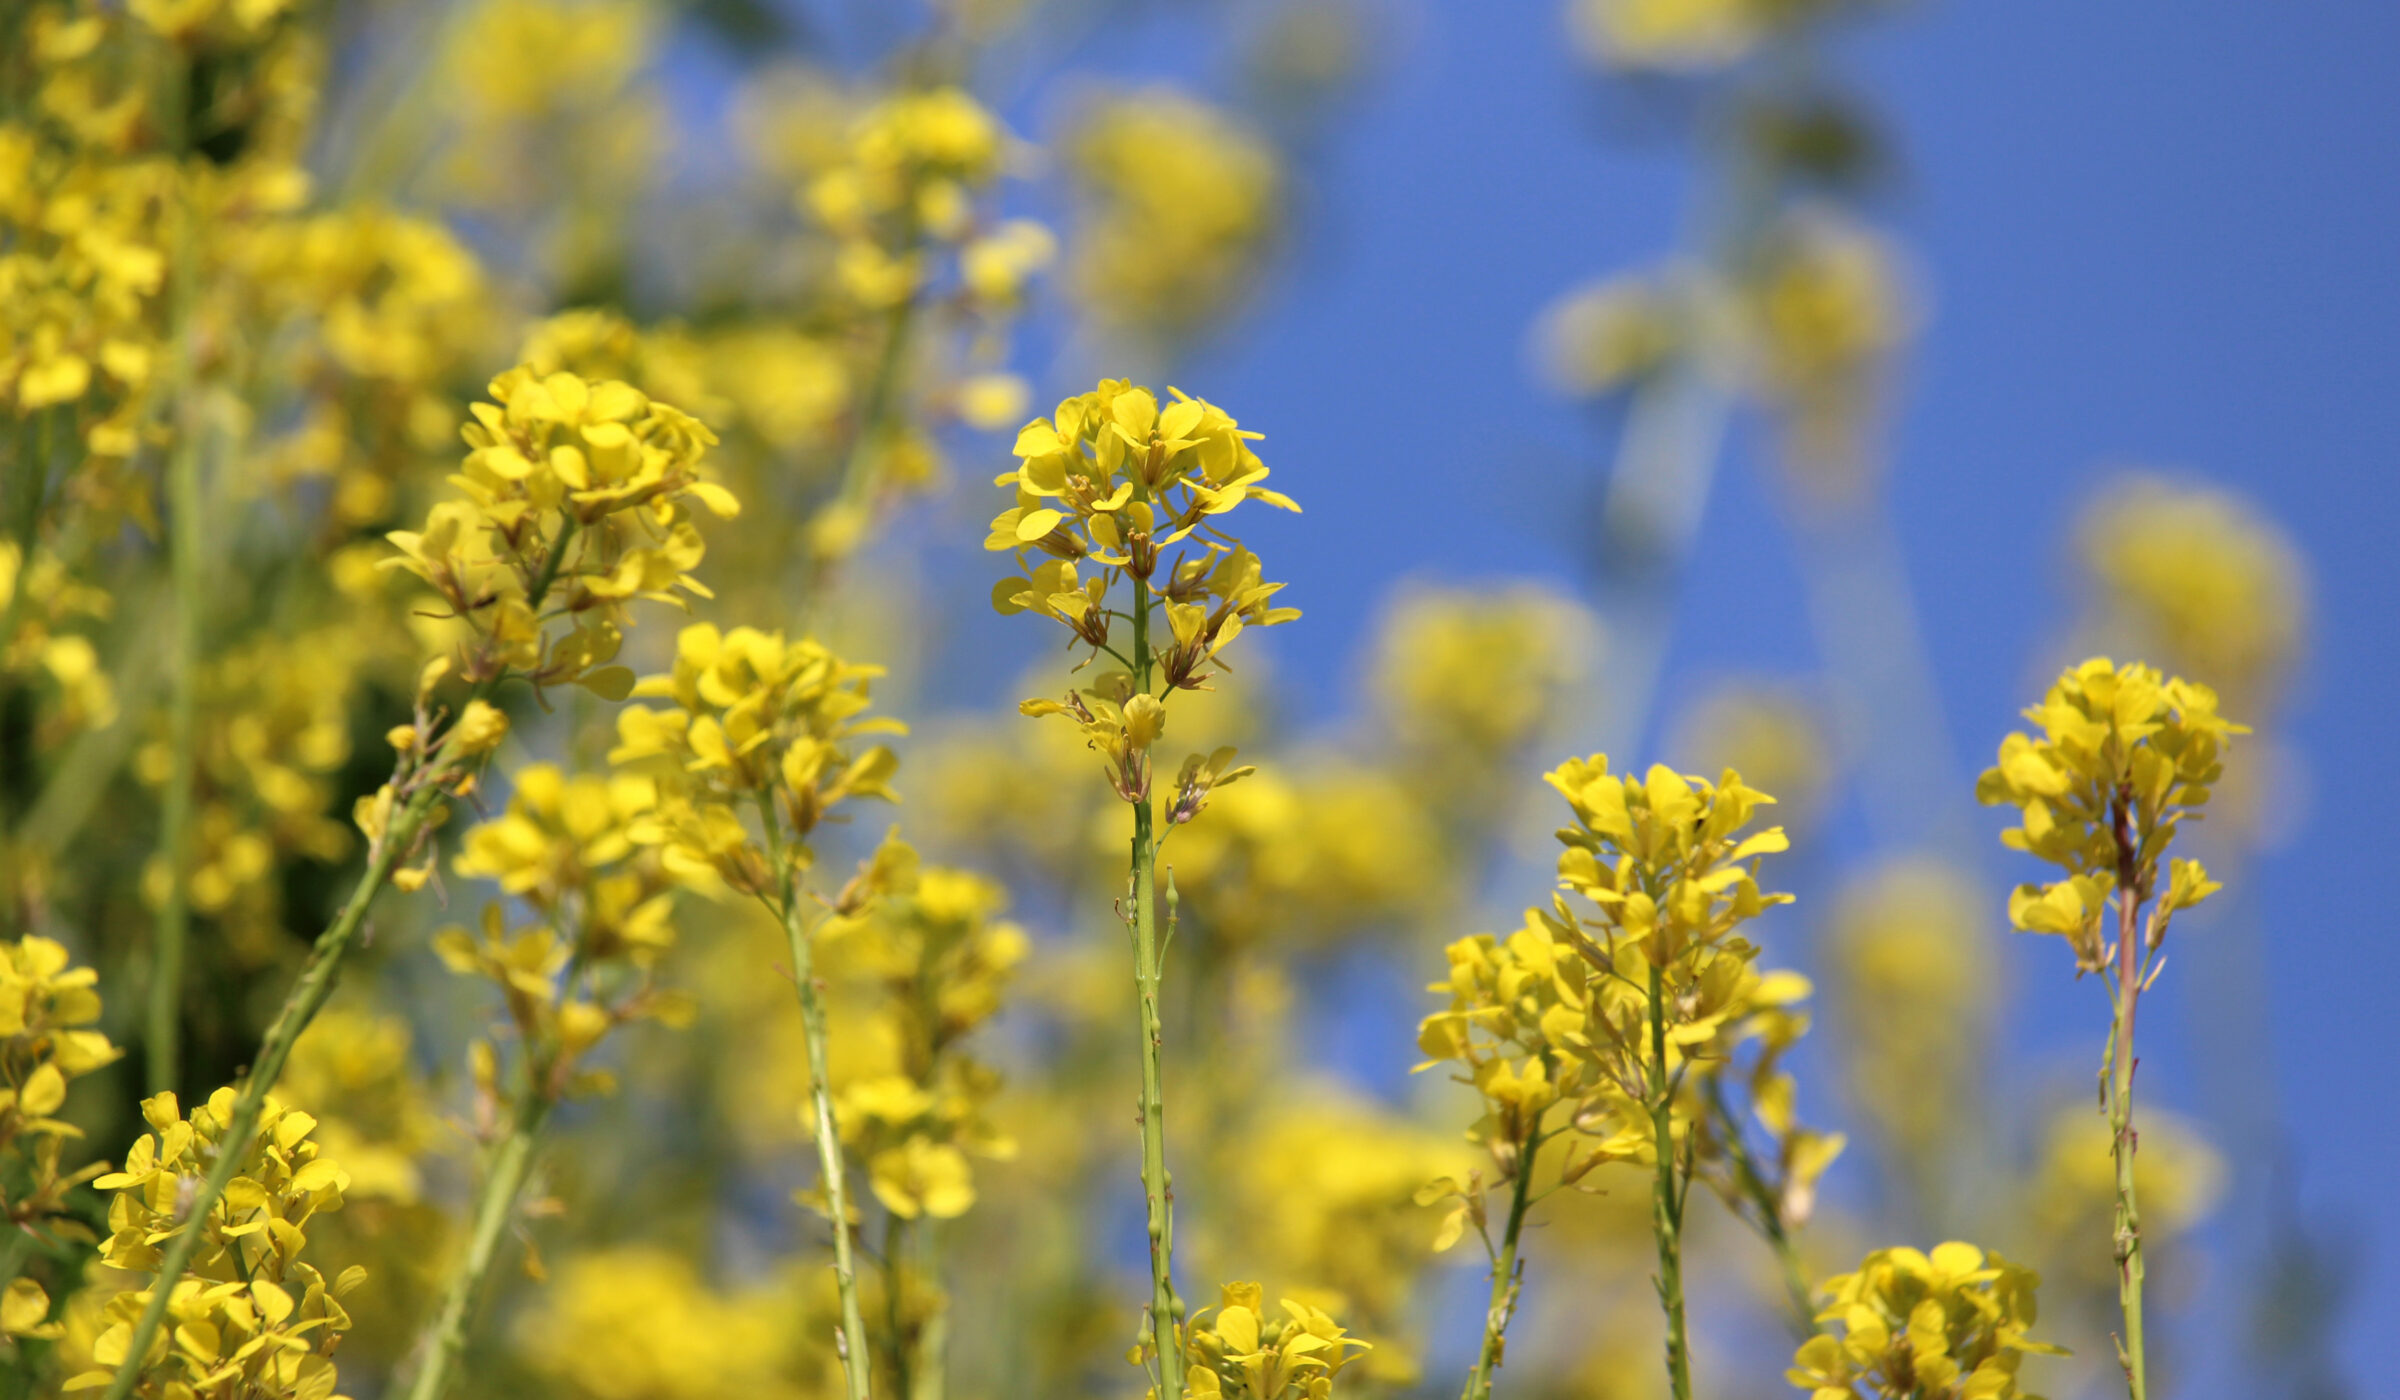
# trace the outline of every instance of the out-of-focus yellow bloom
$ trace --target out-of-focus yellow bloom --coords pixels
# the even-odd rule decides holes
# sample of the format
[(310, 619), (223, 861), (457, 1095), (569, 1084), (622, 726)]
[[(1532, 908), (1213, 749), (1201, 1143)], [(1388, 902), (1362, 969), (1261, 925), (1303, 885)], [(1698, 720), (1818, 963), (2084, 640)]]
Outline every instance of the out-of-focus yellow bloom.
[[(1277, 1275), (1310, 1280), (1333, 1295), (1324, 1304), (1352, 1315), (1377, 1336), (1406, 1326), (1413, 1285), (1431, 1258), (1429, 1245), (1442, 1225), (1415, 1197), (1427, 1181), (1464, 1173), (1464, 1155), (1452, 1136), (1429, 1129), (1335, 1088), (1307, 1089), (1274, 1106), (1223, 1142), (1231, 1228), (1208, 1234), (1208, 1220), (1201, 1221), (1203, 1257), (1245, 1256)], [(1363, 1362), (1380, 1380), (1405, 1380), (1414, 1360), (1404, 1349), (1387, 1342)]]
[(1957, 1127), (1957, 1114), (1975, 1101), (1965, 1092), (1987, 1048), (1982, 1041), (1993, 1011), (1993, 969), (1976, 884), (1962, 872), (1938, 863), (1910, 863), (1875, 871), (1843, 892), (1827, 935), (1827, 971), (1841, 1016), (1839, 1037), (1856, 1104), (1909, 1171), (1920, 1177), (1946, 1169), (1937, 1158)]
[(1453, 799), (1471, 799), (1479, 777), (1486, 787), (1561, 721), (1575, 689), (1588, 680), (1600, 628), (1592, 612), (1562, 594), (1531, 584), (1501, 588), (1413, 589), (1391, 605), (1374, 642), (1372, 695), (1393, 735)]
[[(2061, 1106), (2047, 1121), (2034, 1167), (2021, 1183), (2011, 1216), (2026, 1226), (2046, 1270), (2076, 1303), (2088, 1300), (2091, 1312), (2104, 1313), (2116, 1296), (2116, 1268), (2108, 1250), (2093, 1245), (2109, 1236), (2116, 1184), (2108, 1121), (2084, 1103)], [(2222, 1200), (2228, 1176), (2225, 1160), (2189, 1121), (2150, 1109), (2143, 1116), (2135, 1170), (2144, 1251), (2181, 1240), (2208, 1218)], [(2087, 1311), (2070, 1305), (2068, 1313)]]
[(1242, 1400), (1325, 1400), (1335, 1393), (1334, 1378), (1371, 1344), (1351, 1336), (1325, 1311), (1287, 1297), (1280, 1302), (1280, 1317), (1265, 1312), (1262, 1289), (1257, 1283), (1224, 1284), (1221, 1305), (1213, 1310), (1204, 1309), (1190, 1321), (1185, 1348), (1189, 1364), (1184, 1397), (1224, 1397)]
[(1929, 1254), (1904, 1246), (1878, 1250), (1865, 1257), (1858, 1271), (1828, 1279), (1822, 1287), (1830, 1302), (1819, 1320), (1839, 1324), (1840, 1332), (1813, 1336), (1799, 1348), (1787, 1379), (1817, 1400), (1914, 1396), (1919, 1400), (2018, 1400), (2017, 1373), (2025, 1355), (2062, 1355), (2061, 1349), (2029, 1338), (2036, 1319), (2037, 1273), (1969, 1244), (1952, 1241), (1935, 1247)]
[(1156, 89), (1094, 100), (1077, 113), (1061, 144), (1074, 187), (1076, 218), (1068, 239), (1068, 281), (1080, 312), (1107, 337), (1140, 346), (1173, 346), (1197, 335), (1238, 306), (1258, 277), (1280, 222), (1283, 176), (1275, 149), (1231, 115), (1181, 92)]
[(1593, 59), (1616, 67), (1691, 72), (1722, 67), (1747, 56), (1764, 35), (1770, 5), (1759, 0), (1569, 0), (1570, 27), (1581, 48)]
[(75, 579), (61, 559), (46, 550), (36, 550), (29, 568), (16, 541), (0, 542), (0, 612), (15, 619), (14, 635), (0, 636), (0, 673), (17, 685), (35, 689), (43, 701), (35, 721), (35, 741), (43, 747), (53, 747), (77, 732), (108, 727), (119, 717), (115, 689), (90, 638), (68, 628), (109, 615), (113, 602), (105, 591)]
[[(106, 1385), (125, 1360), (135, 1321), (158, 1286), (170, 1288), (169, 1320), (139, 1364), (142, 1380), (136, 1394), (163, 1400), (231, 1383), (239, 1394), (275, 1400), (320, 1400), (334, 1389), (332, 1354), (352, 1322), (338, 1300), (362, 1283), (365, 1271), (353, 1265), (330, 1284), (315, 1264), (302, 1258), (312, 1217), (341, 1208), (349, 1174), (310, 1139), (315, 1120), (268, 1097), (254, 1139), (240, 1144), (221, 1140), (233, 1110), (235, 1090), (223, 1087), (186, 1119), (173, 1093), (144, 1100), (143, 1113), (152, 1130), (134, 1142), (121, 1171), (97, 1179), (96, 1188), (112, 1193), (105, 1258), (113, 1267), (142, 1274), (159, 1268), (162, 1244), (183, 1230), (202, 1230), (202, 1239), (183, 1277), (115, 1295), (106, 1305), (107, 1326), (93, 1344), (95, 1368), (67, 1381), (69, 1391)], [(203, 1221), (185, 1220), (182, 1201), (191, 1180), (208, 1174), (221, 1152), (241, 1152), (242, 1171)]]
[[(1764, 389), (1788, 417), (1795, 461), (1824, 473), (1854, 470), (1857, 464), (1849, 443), (1870, 408), (1888, 358), (1904, 343), (1914, 327), (1897, 254), (1887, 241), (1846, 218), (1820, 209), (1787, 215), (1764, 241), (1758, 268), (1747, 288), (1757, 369)], [(1827, 478), (1824, 485), (1849, 486), (1847, 478)]]
[(418, 1160), (435, 1142), (439, 1123), (410, 1062), (411, 1032), (405, 1017), (376, 1014), (356, 1006), (336, 1004), (321, 1012), (295, 1045), (276, 1090), (280, 1099), (313, 1112), (319, 1121), (313, 1135), (327, 1154), (341, 1161), (352, 1179), (344, 1194), (348, 1204), (382, 1199), (406, 1206), (417, 1202), (420, 1185)]
[(710, 1286), (682, 1254), (657, 1247), (627, 1246), (580, 1254), (559, 1267), (556, 1279), (517, 1327), (522, 1358), (560, 1394), (593, 1400), (714, 1400), (735, 1395), (770, 1400), (804, 1400), (840, 1392), (830, 1348), (814, 1340), (831, 1335), (832, 1318), (802, 1319), (785, 1283), (730, 1293)]
[(2250, 731), (2219, 716), (2215, 691), (2142, 665), (2092, 658), (2065, 672), (2039, 704), (2024, 713), (2042, 729), (2039, 737), (2013, 732), (2002, 741), (1998, 764), (1978, 779), (1979, 801), (2020, 808), (2021, 825), (2003, 833), (2003, 843), (2062, 867), (2067, 879), (2019, 886), (2008, 902), (2011, 921), (2020, 929), (2064, 936), (2075, 950), (2080, 970), (2103, 966), (2103, 917), (2112, 893), (2143, 903), (2161, 893), (2143, 940), (2156, 950), (2173, 913), (2198, 903), (2217, 888), (2197, 860), (2174, 859), (2165, 890), (2157, 888), (2160, 862), (2185, 817), (2197, 818), (2222, 774), (2222, 752), (2232, 736)]
[(1672, 266), (1661, 270), (1616, 276), (1571, 292), (1547, 309), (1535, 332), (1535, 346), (1541, 369), (1558, 389), (1573, 397), (1593, 397), (1633, 386), (1670, 367), (1694, 366), (1720, 373), (1735, 362), (1740, 342), (1739, 307), (1720, 280), (1694, 267)]
[(1003, 991), (1030, 947), (1022, 927), (997, 917), (1007, 899), (1002, 887), (967, 872), (937, 867), (918, 870), (913, 850), (889, 839), (872, 864), (885, 868), (884, 893), (864, 915), (832, 918), (818, 936), (829, 967), (870, 977), (878, 984), (877, 1035), (893, 1052), (882, 1072), (849, 1079), (840, 1090), (838, 1119), (845, 1144), (864, 1161), (875, 1197), (898, 1219), (950, 1219), (966, 1213), (976, 1198), (971, 1157), (1006, 1158), (1016, 1147), (989, 1119), (989, 1105), (1000, 1086), (999, 1075), (957, 1044), (998, 1012)]
[(2216, 489), (2182, 486), (2155, 476), (2133, 476), (2113, 485), (2084, 510), (2076, 527), (2077, 550), (2095, 586), (2099, 626), (2144, 646), (2155, 647), (2172, 663), (2256, 704), (2269, 698), (2302, 645), (2308, 616), (2305, 568), (2289, 535), (2251, 503)]

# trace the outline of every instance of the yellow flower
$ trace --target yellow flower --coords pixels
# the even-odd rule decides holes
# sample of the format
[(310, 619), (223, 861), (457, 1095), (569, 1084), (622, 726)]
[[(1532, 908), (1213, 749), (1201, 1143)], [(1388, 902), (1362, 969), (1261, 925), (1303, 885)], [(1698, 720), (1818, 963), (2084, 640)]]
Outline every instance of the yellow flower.
[[(429, 583), (477, 640), (462, 652), (460, 674), (478, 683), (517, 669), (539, 686), (574, 682), (620, 699), (633, 678), (624, 668), (607, 665), (618, 649), (626, 602), (638, 597), (680, 604), (679, 594), (707, 595), (690, 573), (705, 550), (681, 503), (693, 498), (722, 518), (740, 509), (731, 493), (700, 476), (699, 460), (716, 436), (694, 418), (619, 381), (590, 382), (564, 371), (542, 376), (522, 365), (491, 382), (492, 403), (475, 403), (463, 470), (451, 479), (462, 496), (433, 506), (424, 530), (389, 534), (400, 555), (385, 562)], [(553, 636), (535, 608), (572, 617), (572, 631)]]
[(1225, 1284), (1219, 1308), (1201, 1311), (1190, 1323), (1185, 1348), (1189, 1364), (1185, 1387), (1185, 1397), (1238, 1397), (1242, 1400), (1322, 1400), (1332, 1394), (1332, 1379), (1371, 1344), (1351, 1336), (1324, 1311), (1287, 1297), (1279, 1302), (1280, 1316), (1265, 1312), (1261, 1287), (1253, 1282)]
[(2000, 746), (1998, 764), (1979, 777), (1976, 795), (1987, 805), (2013, 805), (2021, 811), (2021, 825), (2003, 833), (2003, 843), (2062, 867), (2066, 880), (2019, 886), (2009, 901), (2010, 921), (2023, 930), (2062, 935), (2072, 944), (2082, 970), (2103, 965), (2103, 917), (2112, 894), (2141, 904), (2162, 893), (2143, 939), (2155, 951), (2174, 912), (2197, 903), (2217, 888), (2196, 861), (2175, 860), (2165, 890), (2158, 889), (2158, 864), (2185, 818), (2198, 819), (2222, 773), (2222, 753), (2232, 736), (2250, 731), (2219, 716), (2214, 691), (2141, 665), (2093, 658), (2065, 672), (2038, 706), (2025, 711), (2041, 734), (2011, 733)]
[(762, 798), (773, 803), (778, 829), (771, 842), (794, 869), (807, 867), (809, 837), (837, 806), (853, 799), (897, 800), (890, 786), (899, 759), (887, 746), (858, 744), (867, 735), (906, 732), (897, 719), (864, 716), (879, 667), (846, 662), (812, 638), (787, 641), (781, 634), (696, 623), (680, 632), (673, 670), (641, 681), (636, 695), (673, 699), (674, 710), (632, 706), (621, 712), (611, 763), (658, 781), (660, 810), (635, 839), (663, 847), (670, 867), (687, 876), (709, 870), (743, 893), (769, 893), (776, 877), (744, 826)]
[[(160, 1266), (163, 1242), (188, 1229), (203, 1232), (185, 1276), (113, 1296), (91, 1355), (98, 1368), (69, 1379), (68, 1391), (105, 1385), (124, 1361), (135, 1321), (159, 1286), (170, 1288), (169, 1320), (139, 1364), (145, 1398), (192, 1394), (201, 1383), (235, 1383), (240, 1394), (286, 1400), (316, 1400), (331, 1393), (334, 1383), (332, 1354), (352, 1322), (338, 1300), (363, 1282), (364, 1271), (352, 1265), (330, 1284), (314, 1264), (302, 1258), (312, 1217), (340, 1209), (350, 1176), (311, 1139), (316, 1120), (269, 1097), (250, 1142), (223, 1141), (236, 1093), (223, 1087), (186, 1119), (172, 1093), (145, 1100), (141, 1109), (152, 1130), (134, 1142), (121, 1171), (98, 1178), (95, 1188), (112, 1193), (104, 1258), (115, 1268), (146, 1274)], [(185, 1220), (182, 1203), (189, 1182), (207, 1174), (224, 1152), (240, 1152), (241, 1172), (203, 1221)]]
[(2062, 1355), (2062, 1349), (2029, 1339), (2036, 1317), (2037, 1274), (1972, 1245), (1953, 1241), (1925, 1253), (1902, 1246), (1869, 1253), (1856, 1272), (1831, 1278), (1820, 1287), (1829, 1303), (1818, 1319), (1839, 1328), (1811, 1338), (1799, 1348), (1786, 1378), (1817, 1400), (1837, 1400), (1905, 1394), (1931, 1400), (2017, 1400), (2017, 1372), (2025, 1355)]

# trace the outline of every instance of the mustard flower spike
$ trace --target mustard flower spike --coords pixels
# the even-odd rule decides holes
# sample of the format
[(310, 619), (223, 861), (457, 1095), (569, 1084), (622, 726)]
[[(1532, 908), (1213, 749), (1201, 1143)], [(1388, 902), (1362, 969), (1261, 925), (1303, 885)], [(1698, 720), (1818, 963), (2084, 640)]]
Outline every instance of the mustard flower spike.
[[(162, 1263), (162, 1242), (196, 1230), (200, 1242), (182, 1276), (112, 1297), (92, 1355), (97, 1367), (67, 1380), (68, 1392), (108, 1385), (128, 1358), (136, 1321), (161, 1287), (167, 1289), (174, 1344), (162, 1333), (138, 1359), (136, 1394), (163, 1399), (234, 1381), (237, 1393), (281, 1400), (321, 1400), (335, 1387), (332, 1355), (353, 1323), (339, 1300), (363, 1283), (366, 1271), (354, 1265), (330, 1280), (304, 1255), (310, 1221), (342, 1207), (350, 1175), (312, 1139), (317, 1120), (267, 1097), (255, 1131), (245, 1143), (226, 1140), (237, 1102), (234, 1089), (222, 1088), (186, 1116), (173, 1093), (145, 1099), (141, 1112), (153, 1131), (136, 1140), (121, 1169), (93, 1183), (112, 1195), (104, 1258), (113, 1268), (154, 1275)], [(197, 1221), (186, 1216), (189, 1183), (209, 1173), (226, 1153), (239, 1154), (239, 1171), (224, 1194)]]

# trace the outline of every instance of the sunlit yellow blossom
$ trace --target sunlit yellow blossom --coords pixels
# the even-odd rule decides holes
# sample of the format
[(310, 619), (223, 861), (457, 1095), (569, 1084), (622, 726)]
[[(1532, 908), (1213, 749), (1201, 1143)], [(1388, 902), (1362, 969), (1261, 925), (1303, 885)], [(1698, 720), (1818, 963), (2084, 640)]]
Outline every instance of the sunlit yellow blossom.
[(1185, 1397), (1237, 1397), (1241, 1400), (1323, 1400), (1335, 1393), (1334, 1379), (1371, 1344), (1350, 1336), (1325, 1311), (1288, 1298), (1281, 1300), (1278, 1314), (1266, 1311), (1260, 1286), (1252, 1282), (1224, 1285), (1220, 1307), (1203, 1310), (1191, 1320), (1185, 1348), (1189, 1363), (1184, 1392)]
[[(697, 624), (680, 633), (673, 671), (641, 681), (637, 695), (673, 699), (674, 709), (631, 706), (620, 714), (612, 763), (659, 778), (661, 809), (639, 839), (664, 846), (671, 867), (687, 873), (711, 871), (739, 891), (769, 894), (779, 878), (768, 857), (806, 868), (809, 837), (836, 805), (855, 798), (894, 799), (889, 784), (899, 762), (889, 747), (854, 742), (869, 735), (905, 732), (905, 726), (887, 717), (864, 717), (877, 667), (846, 662), (811, 638), (787, 642), (781, 634)], [(755, 805), (771, 801), (789, 845), (773, 834), (765, 851), (745, 828)]]
[[(462, 472), (451, 479), (461, 496), (434, 506), (424, 529), (390, 534), (401, 555), (387, 562), (429, 583), (476, 640), (461, 649), (460, 674), (479, 682), (514, 668), (540, 685), (574, 682), (620, 699), (632, 682), (630, 671), (609, 665), (619, 647), (626, 603), (638, 597), (678, 603), (680, 594), (707, 594), (691, 575), (705, 548), (681, 504), (688, 496), (723, 518), (739, 512), (733, 495), (700, 476), (698, 459), (717, 438), (697, 420), (619, 381), (588, 382), (564, 371), (541, 377), (522, 366), (491, 382), (492, 403), (477, 403), (465, 436), (470, 449)], [(553, 636), (536, 602), (573, 618), (572, 631)]]
[(2122, 890), (2138, 904), (2163, 894), (2143, 941), (2155, 951), (2173, 913), (2198, 903), (2217, 888), (2197, 861), (2177, 858), (2160, 889), (2158, 864), (2185, 818), (2197, 819), (2222, 773), (2222, 753), (2231, 737), (2249, 730), (2218, 715), (2214, 691), (2134, 662), (2120, 666), (2096, 657), (2068, 670), (2026, 717), (2041, 727), (2040, 736), (2012, 733), (2001, 744), (1998, 765), (1980, 776), (1976, 795), (1987, 804), (2019, 807), (2022, 824), (2003, 834), (2003, 843), (2062, 867), (2068, 878), (2047, 884), (2019, 886), (2009, 900), (2010, 919), (2019, 929), (2067, 937), (2083, 970), (2097, 970), (2103, 963), (2103, 916), (2112, 895)]
[(1857, 1272), (1829, 1279), (1822, 1287), (1830, 1302), (1819, 1320), (1839, 1324), (1839, 1332), (1814, 1336), (1799, 1348), (1787, 1378), (1814, 1399), (2017, 1400), (2017, 1372), (2025, 1355), (2062, 1354), (2059, 1348), (2029, 1338), (2036, 1319), (2037, 1274), (1969, 1244), (1949, 1241), (1926, 1253), (1902, 1246), (1869, 1253)]
[[(333, 1390), (333, 1353), (351, 1320), (338, 1300), (362, 1283), (365, 1271), (352, 1265), (331, 1282), (303, 1254), (312, 1217), (341, 1208), (350, 1176), (310, 1138), (316, 1120), (268, 1098), (255, 1136), (246, 1144), (222, 1141), (235, 1101), (235, 1090), (223, 1087), (186, 1119), (172, 1093), (145, 1100), (142, 1111), (152, 1131), (137, 1139), (120, 1172), (101, 1177), (94, 1186), (113, 1195), (105, 1257), (115, 1268), (146, 1274), (161, 1265), (160, 1244), (182, 1231), (200, 1230), (201, 1242), (182, 1278), (152, 1281), (148, 1289), (117, 1294), (107, 1306), (109, 1324), (93, 1346), (98, 1367), (68, 1381), (70, 1391), (105, 1385), (125, 1358), (135, 1319), (161, 1285), (172, 1290), (168, 1313), (173, 1325), (156, 1336), (147, 1355), (136, 1360), (142, 1380), (136, 1394), (168, 1400), (206, 1382), (239, 1381), (238, 1394), (287, 1400), (317, 1400)], [(221, 1152), (240, 1152), (241, 1172), (201, 1222), (182, 1218), (188, 1181), (209, 1173)]]

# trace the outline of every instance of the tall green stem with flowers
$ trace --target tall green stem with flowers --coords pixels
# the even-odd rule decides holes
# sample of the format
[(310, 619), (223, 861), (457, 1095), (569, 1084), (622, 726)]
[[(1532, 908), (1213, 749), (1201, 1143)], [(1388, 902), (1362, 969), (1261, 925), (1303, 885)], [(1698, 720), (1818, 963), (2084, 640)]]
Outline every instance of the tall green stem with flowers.
[[(1189, 757), (1178, 771), (1160, 832), (1150, 752), (1166, 726), (1166, 703), (1177, 691), (1206, 688), (1222, 651), (1246, 626), (1276, 625), (1299, 615), (1270, 601), (1282, 585), (1265, 582), (1257, 557), (1221, 529), (1218, 518), (1250, 499), (1297, 511), (1292, 500), (1261, 485), (1268, 472), (1234, 419), (1213, 405), (1180, 395), (1163, 408), (1149, 389), (1109, 379), (1023, 428), (1014, 446), (1022, 465), (996, 483), (1015, 488), (1015, 504), (993, 520), (987, 550), (1014, 553), (1028, 571), (995, 584), (991, 600), (1002, 614), (1037, 613), (1065, 626), (1092, 665), (1104, 653), (1122, 666), (1060, 700), (1026, 700), (1023, 714), (1067, 717), (1101, 757), (1111, 790), (1132, 808), (1127, 905), (1118, 910), (1131, 935), (1136, 998), (1142, 1165), (1151, 1284), (1138, 1346), (1158, 1396), (1181, 1400), (1189, 1357), (1173, 1275), (1172, 1179), (1165, 1153), (1160, 991), (1167, 940), (1160, 935), (1156, 872), (1160, 848), (1175, 827), (1199, 815), (1214, 788), (1244, 776), (1231, 747)], [(1130, 657), (1111, 643), (1119, 619), (1130, 625)], [(1130, 600), (1123, 609), (1111, 604), (1120, 582)], [(1186, 545), (1170, 563), (1161, 551)], [(1170, 937), (1174, 882), (1168, 877)], [(1086, 581), (1078, 564), (1099, 570)]]
[(847, 663), (813, 639), (787, 640), (779, 633), (696, 624), (680, 633), (672, 672), (643, 680), (635, 693), (671, 699), (669, 708), (628, 707), (609, 761), (654, 782), (658, 805), (634, 840), (662, 847), (668, 869), (708, 874), (759, 902), (783, 931), (810, 1059), (807, 1116), (818, 1158), (842, 1321), (834, 1339), (850, 1400), (867, 1400), (872, 1360), (858, 1292), (849, 1183), (830, 1079), (827, 1013), (815, 963), (816, 941), (829, 915), (855, 919), (914, 872), (914, 854), (891, 841), (830, 899), (813, 894), (806, 883), (815, 859), (810, 838), (838, 804), (858, 797), (889, 800), (898, 758), (884, 745), (859, 746), (859, 736), (905, 731), (896, 720), (862, 718), (877, 667)]
[(2017, 887), (2009, 900), (2010, 921), (2021, 930), (2063, 936), (2076, 954), (2078, 974), (2097, 973), (2109, 992), (2112, 1022), (2099, 1084), (2101, 1105), (2109, 1123), (2115, 1195), (2111, 1235), (2123, 1321), (2118, 1351), (2131, 1400), (2148, 1400), (2143, 1308), (2146, 1269), (2136, 1188), (2137, 1133), (2133, 1113), (2136, 1014), (2140, 997), (2161, 970), (2165, 937), (2173, 914), (2199, 903), (2220, 888), (2197, 860), (2167, 857), (2182, 821), (2199, 820), (2222, 771), (2222, 752), (2232, 736), (2248, 730), (2221, 717), (2214, 691), (2143, 665), (2092, 658), (2064, 673), (2039, 704), (2025, 712), (2041, 733), (2010, 733), (1977, 786), (1980, 801), (2020, 808), (2021, 825), (2002, 834), (2004, 844), (2060, 866), (2065, 879)]
[[(387, 884), (412, 892), (432, 878), (429, 839), (451, 797), (471, 785), (475, 768), (507, 736), (508, 720), (490, 699), (512, 677), (540, 687), (573, 684), (621, 697), (633, 678), (612, 661), (634, 596), (665, 597), (693, 586), (689, 573), (705, 550), (682, 502), (694, 497), (721, 516), (739, 509), (730, 493), (699, 478), (696, 463), (715, 438), (700, 422), (617, 381), (590, 383), (568, 373), (541, 377), (520, 366), (491, 382), (492, 403), (476, 403), (457, 497), (433, 506), (425, 530), (392, 533), (399, 556), (387, 562), (425, 581), (472, 633), (455, 655), (436, 658), (422, 672), (413, 720), (386, 735), (399, 754), (392, 779), (356, 806), (355, 820), (369, 842), (368, 865), (336, 918), (320, 936), (265, 1035), (249, 1074), (223, 1111), (228, 1141), (247, 1142), (256, 1131), (292, 1048), (328, 998), (375, 899)], [(163, 1242), (156, 1288), (128, 1333), (127, 1349), (103, 1400), (127, 1400), (201, 1238), (184, 1228)], [(244, 1165), (239, 1153), (221, 1153), (191, 1196), (183, 1218), (205, 1218)], [(435, 700), (436, 688), (455, 671), (471, 688), (455, 717)]]
[(1752, 966), (1760, 950), (1735, 930), (1789, 895), (1766, 893), (1757, 885), (1760, 858), (1788, 848), (1781, 827), (1744, 834), (1758, 808), (1775, 800), (1747, 786), (1731, 768), (1713, 783), (1656, 765), (1642, 776), (1611, 774), (1604, 754), (1566, 763), (1546, 778), (1568, 801), (1577, 823), (1560, 831), (1559, 885), (1589, 902), (1597, 916), (1582, 914), (1563, 900), (1534, 915), (1587, 964), (1592, 991), (1574, 1032), (1594, 1064), (1596, 1086), (1579, 1111), (1578, 1124), (1603, 1135), (1596, 1155), (1647, 1159), (1652, 1171), (1652, 1218), (1668, 1380), (1676, 1400), (1689, 1400), (1692, 1389), (1682, 1250), (1687, 1195), (1701, 1165), (1706, 1109), (1697, 1100), (1695, 1077), (1711, 1074), (1726, 1052), (1719, 1043), (1770, 1003), (1769, 981)]

